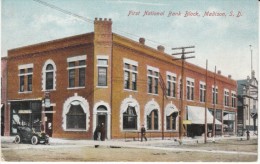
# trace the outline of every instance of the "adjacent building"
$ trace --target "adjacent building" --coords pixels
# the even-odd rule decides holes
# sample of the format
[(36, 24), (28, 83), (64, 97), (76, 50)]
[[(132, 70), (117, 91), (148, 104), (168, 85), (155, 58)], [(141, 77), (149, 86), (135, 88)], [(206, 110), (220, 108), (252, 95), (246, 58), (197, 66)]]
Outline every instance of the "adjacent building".
[(247, 79), (239, 80), (237, 81), (238, 93), (238, 131), (240, 135), (244, 135), (246, 130), (248, 130), (253, 134), (257, 134), (258, 124), (258, 81), (255, 76), (255, 72), (253, 70), (251, 73), (251, 77), (248, 76)]
[(5, 109), (7, 105), (7, 59), (8, 58), (5, 57), (1, 58), (1, 136), (5, 135), (4, 134), (5, 124), (6, 119), (5, 121)]
[[(112, 21), (108, 19), (94, 19), (94, 32), (60, 39), (14, 49), (8, 51), (8, 74), (7, 79), (8, 103), (6, 113), (7, 124), (5, 130), (5, 135), (14, 135), (18, 132), (15, 127), (19, 124), (31, 126), (37, 130), (43, 124), (47, 133), (52, 137), (79, 138), (91, 139), (97, 125), (104, 123), (107, 138), (125, 138), (138, 136), (142, 123), (147, 128), (148, 137), (179, 137), (180, 128), (183, 128), (183, 135), (202, 135), (205, 121), (205, 102), (207, 108), (209, 128), (212, 127), (213, 119), (212, 112), (216, 111), (216, 130), (218, 135), (234, 134), (236, 130), (236, 116), (237, 110), (236, 105), (237, 83), (230, 77), (224, 77), (221, 72), (213, 73), (193, 64), (186, 62), (184, 66), (183, 104), (184, 108), (181, 110), (180, 100), (181, 94), (181, 74), (182, 66), (181, 61), (172, 60), (172, 56), (164, 52), (164, 47), (160, 45), (155, 49), (145, 45), (145, 38), (140, 38), (138, 42), (112, 32)], [(180, 125), (181, 116), (185, 126)]]

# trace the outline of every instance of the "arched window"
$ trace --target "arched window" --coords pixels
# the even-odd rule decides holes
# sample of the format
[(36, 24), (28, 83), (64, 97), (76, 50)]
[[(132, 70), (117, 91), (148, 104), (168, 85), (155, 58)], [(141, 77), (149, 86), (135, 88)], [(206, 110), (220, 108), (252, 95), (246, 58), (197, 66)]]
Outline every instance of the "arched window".
[(42, 69), (42, 87), (43, 91), (48, 90), (55, 90), (56, 88), (56, 66), (54, 62), (50, 59), (46, 61)]
[(84, 111), (80, 104), (81, 103), (77, 101), (73, 101), (71, 104), (70, 108), (67, 114), (66, 115), (66, 125), (67, 129), (86, 129), (86, 113), (84, 113)]
[(147, 130), (157, 130), (159, 129), (158, 120), (159, 119), (158, 116), (158, 110), (156, 109), (152, 111), (151, 112), (148, 116), (147, 114)]
[(44, 89), (49, 90), (53, 89), (54, 83), (54, 78), (53, 80), (54, 74), (54, 69), (52, 64), (48, 64), (46, 68), (46, 73), (45, 71), (46, 75), (46, 88)]
[(123, 129), (135, 129), (136, 131), (137, 127), (137, 114), (135, 108), (135, 107), (128, 106), (127, 110), (123, 113)]
[(178, 112), (174, 112), (168, 116), (166, 116), (166, 129), (169, 130), (176, 130), (177, 127), (176, 127)]

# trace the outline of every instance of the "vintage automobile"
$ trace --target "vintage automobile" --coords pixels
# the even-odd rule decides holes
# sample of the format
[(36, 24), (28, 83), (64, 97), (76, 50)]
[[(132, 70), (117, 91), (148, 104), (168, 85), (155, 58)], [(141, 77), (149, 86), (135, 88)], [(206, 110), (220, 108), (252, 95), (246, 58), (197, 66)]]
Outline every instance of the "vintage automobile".
[(14, 142), (18, 144), (18, 143), (25, 142), (31, 142), (31, 144), (35, 145), (39, 143), (49, 144), (49, 136), (47, 134), (40, 132), (35, 132), (33, 128), (31, 128), (28, 126), (17, 126), (17, 133), (18, 133), (15, 137), (15, 138)]

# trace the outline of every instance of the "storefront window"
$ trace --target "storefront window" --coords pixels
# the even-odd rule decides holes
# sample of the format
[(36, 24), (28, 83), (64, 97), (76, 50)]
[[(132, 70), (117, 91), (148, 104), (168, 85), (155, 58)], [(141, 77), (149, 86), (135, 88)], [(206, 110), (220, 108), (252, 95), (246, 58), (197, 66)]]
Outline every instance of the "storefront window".
[(173, 112), (171, 115), (166, 117), (166, 129), (169, 130), (176, 130), (176, 121), (178, 114), (177, 112)]
[(34, 128), (36, 132), (40, 131), (41, 117), (41, 101), (21, 101), (19, 102), (11, 102), (11, 134), (16, 134), (17, 132), (17, 126), (20, 125), (25, 126), (29, 126), (30, 128)]
[(123, 129), (137, 129), (137, 116), (136, 111), (134, 107), (131, 107), (129, 106), (126, 111), (126, 112), (123, 113)]
[(159, 128), (158, 123), (158, 110), (154, 110), (148, 115), (147, 116), (147, 130), (158, 130), (158, 126)]
[(74, 105), (72, 103), (68, 113), (66, 114), (67, 120), (67, 129), (86, 129), (86, 114), (81, 106), (82, 105)]

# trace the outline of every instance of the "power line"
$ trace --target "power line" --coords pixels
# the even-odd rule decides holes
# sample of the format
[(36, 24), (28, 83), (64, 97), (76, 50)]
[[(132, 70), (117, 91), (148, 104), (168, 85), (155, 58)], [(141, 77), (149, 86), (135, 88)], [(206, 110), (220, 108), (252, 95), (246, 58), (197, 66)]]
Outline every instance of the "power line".
[(79, 15), (71, 12), (67, 10), (65, 10), (49, 3), (39, 0), (32, 0), (34, 1), (41, 4), (45, 6), (47, 6), (51, 8), (59, 11), (65, 14), (67, 14), (74, 17), (78, 18), (90, 23), (94, 23), (94, 21), (92, 20)]
[[(32, 0), (40, 4), (51, 8), (55, 10), (59, 11), (63, 13), (77, 18), (92, 24), (94, 23), (94, 21), (90, 19), (83, 16), (81, 16), (72, 12), (69, 11), (61, 8), (49, 3), (45, 2), (41, 0)], [(121, 33), (122, 33), (129, 36), (133, 36), (132, 39), (133, 37), (140, 38), (140, 36), (127, 32), (121, 30), (115, 27), (113, 29), (118, 32)], [(171, 47), (165, 44), (163, 44), (148, 38), (146, 38), (146, 40), (151, 42), (154, 43), (168, 47)]]

